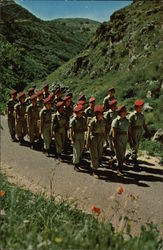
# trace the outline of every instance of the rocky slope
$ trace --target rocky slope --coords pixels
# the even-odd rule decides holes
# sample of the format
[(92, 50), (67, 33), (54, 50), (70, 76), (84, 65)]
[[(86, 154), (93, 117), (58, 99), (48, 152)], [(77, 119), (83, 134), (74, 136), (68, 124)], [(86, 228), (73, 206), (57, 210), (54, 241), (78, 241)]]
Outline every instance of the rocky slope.
[(163, 60), (163, 5), (162, 1), (147, 1), (135, 1), (130, 5), (114, 13), (111, 17), (109, 22), (102, 23), (97, 29), (95, 34), (87, 45), (85, 50), (77, 56), (48, 76), (47, 81), (50, 83), (55, 82), (59, 82), (68, 86), (73, 90), (76, 96), (81, 92), (87, 93), (88, 97), (92, 95), (96, 96), (98, 102), (102, 102), (103, 98), (107, 93), (108, 87), (113, 85), (116, 89), (116, 95), (119, 101), (125, 103), (131, 109), (135, 98), (143, 98), (146, 102), (145, 107), (147, 120), (148, 124), (157, 128), (163, 125), (163, 117), (159, 115), (162, 111), (163, 93), (163, 68), (162, 64)]

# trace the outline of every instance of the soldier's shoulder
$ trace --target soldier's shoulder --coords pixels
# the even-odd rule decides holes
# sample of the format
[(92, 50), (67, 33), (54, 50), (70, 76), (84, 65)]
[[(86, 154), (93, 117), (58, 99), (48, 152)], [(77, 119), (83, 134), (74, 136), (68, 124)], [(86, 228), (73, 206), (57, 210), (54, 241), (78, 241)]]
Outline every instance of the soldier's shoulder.
[(40, 114), (42, 114), (46, 112), (46, 108), (44, 107), (43, 107), (40, 112)]
[(17, 108), (20, 106), (20, 102), (16, 103), (14, 107)]
[(31, 104), (27, 105), (27, 111), (31, 110), (33, 106), (34, 105)]

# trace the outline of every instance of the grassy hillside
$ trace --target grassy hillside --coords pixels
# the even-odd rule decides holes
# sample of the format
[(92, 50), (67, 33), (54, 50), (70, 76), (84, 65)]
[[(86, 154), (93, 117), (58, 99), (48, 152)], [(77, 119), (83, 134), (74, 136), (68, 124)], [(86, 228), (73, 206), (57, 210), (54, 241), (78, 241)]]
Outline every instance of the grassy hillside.
[(163, 117), (159, 115), (163, 110), (163, 81), (163, 68), (162, 64), (163, 52), (163, 37), (162, 33), (163, 29), (163, 4), (159, 1), (134, 1), (131, 5), (116, 12), (112, 15), (109, 22), (105, 22), (100, 25), (95, 34), (87, 45), (85, 50), (77, 56), (59, 68), (53, 73), (47, 77), (47, 82), (59, 81), (69, 87), (77, 97), (80, 92), (84, 92), (88, 97), (92, 95), (96, 97), (98, 102), (102, 102), (103, 98), (107, 93), (108, 87), (115, 86), (116, 90), (116, 95), (120, 103), (123, 102), (131, 109), (133, 103), (136, 98), (143, 98), (153, 108), (153, 112), (148, 112), (146, 115), (148, 124), (155, 129), (162, 127), (163, 121)]
[(25, 9), (15, 3), (15, 2), (11, 0), (9, 1), (2, 1), (0, 8), (1, 17), (0, 24), (0, 34), (1, 44), (0, 48), (1, 58), (0, 66), (1, 70), (1, 84), (3, 93), (1, 102), (4, 102), (4, 96), (6, 96), (7, 88), (15, 87), (22, 90), (28, 83), (36, 81), (40, 79), (44, 79), (45, 77), (84, 49), (85, 45), (95, 31), (99, 23), (97, 22), (86, 19), (59, 19), (51, 21), (43, 21), (37, 18)]

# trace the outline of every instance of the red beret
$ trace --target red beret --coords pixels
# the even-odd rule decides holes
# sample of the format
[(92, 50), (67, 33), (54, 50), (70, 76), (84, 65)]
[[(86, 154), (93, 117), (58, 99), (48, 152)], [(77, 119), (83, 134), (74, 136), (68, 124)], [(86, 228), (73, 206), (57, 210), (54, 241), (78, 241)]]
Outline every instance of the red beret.
[(39, 96), (43, 94), (44, 93), (40, 90), (37, 92), (37, 96)]
[(79, 105), (75, 107), (74, 110), (75, 113), (79, 112), (83, 110), (83, 106), (81, 105)]
[(80, 97), (79, 95), (78, 101), (85, 100), (86, 100), (86, 99), (85, 95), (81, 95)]
[(51, 99), (56, 95), (53, 93), (54, 92), (50, 93), (49, 98), (50, 99)]
[(25, 96), (25, 93), (24, 92), (20, 92), (19, 95), (19, 99), (24, 96)]
[(37, 94), (36, 96), (35, 94), (31, 96), (30, 99), (31, 100), (37, 99)]
[(111, 101), (109, 101), (109, 106), (111, 106), (117, 104), (117, 100), (115, 99)]
[(48, 97), (44, 99), (44, 104), (48, 103), (49, 101), (50, 103), (50, 98)]
[(85, 105), (85, 102), (86, 101), (82, 100), (77, 102), (77, 106), (79, 105), (83, 105), (81, 106)]
[(92, 97), (92, 98), (89, 99), (89, 103), (95, 102), (96, 99)]
[(66, 101), (70, 99), (72, 97), (70, 96), (65, 96), (63, 99), (63, 101)]
[(104, 106), (102, 105), (96, 105), (94, 109), (94, 112), (98, 112), (103, 113), (104, 109)]
[(46, 83), (43, 87), (43, 89), (45, 89), (49, 87), (48, 83), (47, 85)]
[(135, 102), (135, 106), (143, 106), (144, 104), (143, 100), (136, 100)]
[(108, 90), (108, 92), (111, 91), (115, 91), (115, 88), (114, 87), (110, 87)]
[(13, 95), (17, 94), (17, 90), (13, 89), (11, 93)]
[(118, 112), (120, 113), (124, 111), (126, 111), (126, 109), (125, 105), (121, 105), (120, 107), (119, 105)]
[(59, 107), (63, 106), (64, 102), (60, 101), (59, 103), (58, 101), (56, 105), (59, 109)]
[(28, 93), (34, 92), (35, 89), (32, 87), (28, 89)]

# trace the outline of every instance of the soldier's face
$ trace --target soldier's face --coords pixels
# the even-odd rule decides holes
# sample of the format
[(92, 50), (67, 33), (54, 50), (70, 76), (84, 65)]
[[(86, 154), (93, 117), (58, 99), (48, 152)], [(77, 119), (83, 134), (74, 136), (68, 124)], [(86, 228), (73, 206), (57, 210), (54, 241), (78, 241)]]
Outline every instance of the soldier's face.
[(115, 105), (111, 106), (111, 110), (113, 110), (113, 111), (117, 109), (117, 107), (118, 106)]
[(109, 91), (109, 95), (112, 96), (114, 96), (115, 92), (116, 91)]
[(136, 107), (135, 108), (135, 109), (137, 113), (141, 113), (143, 108), (143, 106), (138, 106)]
[(59, 109), (59, 112), (62, 113), (64, 109), (62, 105)]
[(95, 102), (92, 102), (90, 103), (89, 104), (92, 109), (95, 105)]
[(33, 100), (32, 101), (32, 105), (35, 106), (36, 106), (37, 102), (37, 100), (35, 99)]
[(69, 106), (71, 102), (71, 100), (70, 99), (66, 101), (66, 106)]
[(77, 115), (79, 118), (82, 117), (83, 113), (83, 110), (82, 110), (78, 112), (77, 111)]
[(51, 103), (49, 101), (46, 105), (46, 108), (49, 109), (51, 108)]
[(12, 97), (15, 101), (17, 98), (17, 94), (13, 94), (15, 95), (12, 95)]
[(103, 118), (103, 113), (99, 112), (98, 111), (96, 115), (98, 120), (102, 120)]
[(25, 98), (27, 97), (23, 96), (20, 98), (20, 102), (23, 104), (25, 102)]
[(43, 95), (39, 95), (41, 96), (38, 96), (38, 99), (41, 101), (43, 99)]
[(122, 111), (120, 114), (120, 115), (122, 118), (126, 117), (127, 111)]
[(45, 93), (49, 92), (48, 91), (48, 88), (44, 88)]

